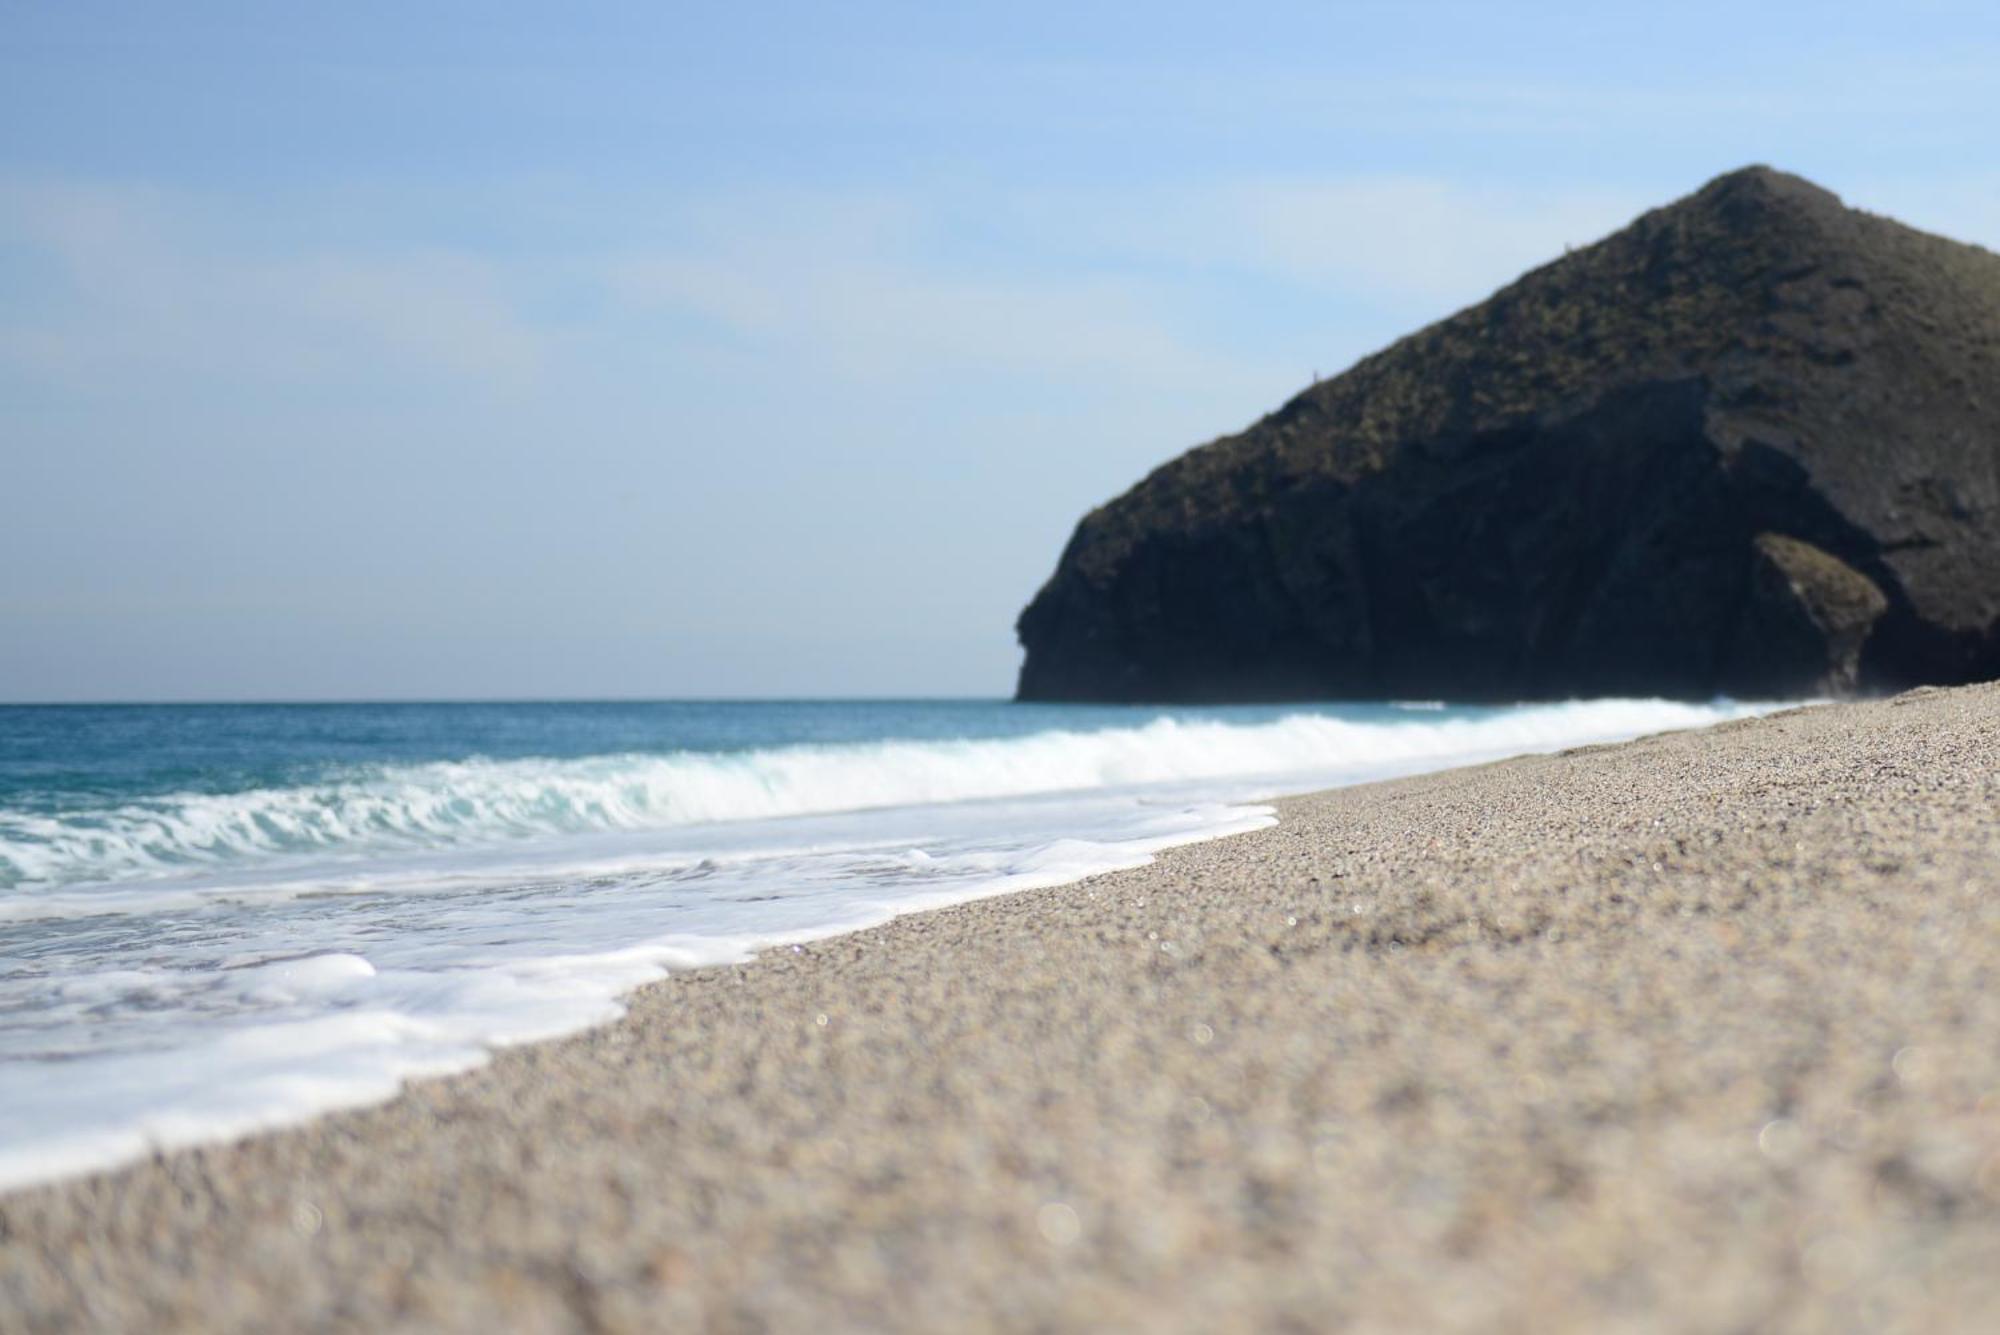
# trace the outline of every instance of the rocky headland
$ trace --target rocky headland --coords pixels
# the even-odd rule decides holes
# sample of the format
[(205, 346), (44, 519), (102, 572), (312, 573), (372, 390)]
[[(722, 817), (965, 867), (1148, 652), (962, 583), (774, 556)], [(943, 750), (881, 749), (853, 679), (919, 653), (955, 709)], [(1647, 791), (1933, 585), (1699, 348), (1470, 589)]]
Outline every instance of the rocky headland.
[(1593, 695), (1785, 696), (1991, 679), (2000, 667), (2000, 256), (1853, 209), (1805, 179), (1757, 166), (1734, 172), (1316, 385), (1243, 432), (1188, 451), (1081, 521), (1050, 580), (1020, 617), (1022, 699), (1170, 701), (1436, 697), (1507, 700)]

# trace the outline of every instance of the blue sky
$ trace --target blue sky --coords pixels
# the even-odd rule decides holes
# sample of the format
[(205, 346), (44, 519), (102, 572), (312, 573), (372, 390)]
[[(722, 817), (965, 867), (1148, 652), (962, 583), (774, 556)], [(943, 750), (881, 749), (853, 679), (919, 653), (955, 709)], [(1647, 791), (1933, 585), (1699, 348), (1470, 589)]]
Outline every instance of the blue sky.
[(1980, 5), (1038, 5), (400, 5), (0, 3), (0, 699), (1005, 693), (1018, 661), (1010, 627), (1080, 515), (1186, 446), (1239, 428), (1308, 382), (1734, 166), (1762, 160), (1810, 175), (1859, 205), (2000, 249), (2000, 10)]

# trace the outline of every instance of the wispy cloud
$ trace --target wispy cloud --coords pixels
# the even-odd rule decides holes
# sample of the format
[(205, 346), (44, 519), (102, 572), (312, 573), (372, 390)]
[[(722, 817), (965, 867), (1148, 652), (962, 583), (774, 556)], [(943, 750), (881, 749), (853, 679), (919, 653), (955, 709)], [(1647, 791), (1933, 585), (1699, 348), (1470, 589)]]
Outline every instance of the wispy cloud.
[[(573, 359), (638, 340), (664, 357), (692, 357), (731, 341), (772, 370), (877, 386), (1006, 375), (1061, 385), (1207, 383), (1250, 404), (1281, 378), (1353, 353), (1484, 295), (1531, 267), (1616, 229), (1658, 198), (1618, 188), (1535, 189), (1412, 174), (1199, 179), (1131, 188), (718, 191), (688, 199), (603, 199), (595, 216), (632, 219), (622, 230), (597, 226), (591, 244), (444, 248), (348, 237), (276, 204), (127, 186), (40, 182), (0, 184), (0, 257), (17, 295), (0, 314), (0, 363), (37, 378), (90, 386), (142, 374), (292, 383), (419, 375), (447, 385), (557, 382)], [(1970, 240), (2000, 242), (2000, 192), (1991, 176), (1860, 183), (1852, 200)], [(1263, 323), (1305, 330), (1319, 345), (1285, 350)]]
[(1113, 374), (1124, 380), (1224, 371), (1225, 356), (1201, 350), (1174, 332), (1171, 319), (1131, 285), (1093, 280), (1052, 282), (929, 271), (872, 256), (812, 257), (788, 254), (780, 238), (768, 244), (697, 256), (627, 257), (607, 266), (607, 281), (623, 300), (641, 307), (661, 306), (713, 322), (736, 336), (758, 340), (823, 372), (872, 381), (981, 370), (1037, 374), (1065, 381)]
[(0, 355), (33, 374), (76, 380), (146, 371), (293, 381), (347, 375), (379, 365), (504, 382), (533, 375), (543, 360), (545, 338), (520, 312), (500, 267), (474, 254), (434, 249), (343, 250), (256, 234), (257, 219), (232, 218), (226, 202), (132, 187), (36, 183), (0, 187), (0, 235), (38, 294), (0, 318)]
[(950, 210), (927, 211), (912, 200), (896, 206), (876, 196), (827, 193), (774, 199), (758, 196), (702, 206), (700, 224), (669, 245), (639, 246), (606, 262), (601, 272), (611, 294), (634, 309), (673, 311), (836, 376), (878, 381), (971, 372), (1029, 373), (1061, 381), (1111, 376), (1124, 380), (1235, 373), (1220, 342), (1198, 338), (1177, 317), (1170, 289), (1104, 274), (1043, 270), (1014, 256), (999, 262), (958, 253)]

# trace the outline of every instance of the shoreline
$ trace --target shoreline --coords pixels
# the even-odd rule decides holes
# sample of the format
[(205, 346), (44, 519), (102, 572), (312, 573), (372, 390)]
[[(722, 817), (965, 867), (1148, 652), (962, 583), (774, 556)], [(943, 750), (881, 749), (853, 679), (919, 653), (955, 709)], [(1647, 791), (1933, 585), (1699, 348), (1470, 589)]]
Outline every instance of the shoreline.
[(1277, 826), (1164, 849), (1149, 866), (903, 916), (864, 931), (669, 977), (626, 996), (626, 1018), (565, 1040), (499, 1051), (480, 1070), (414, 1083), (390, 1103), (0, 1197), (0, 1327), (250, 1327), (288, 1324), (647, 1328), (669, 1322), (739, 1328), (1330, 1325), (1487, 1329), (1757, 1326), (1979, 1328), (2000, 1312), (2000, 844), (2000, 687), (1982, 686), (1827, 707), (1277, 800)]
[[(770, 794), (725, 755), (583, 762), (588, 774), (536, 762), (513, 778), (574, 807), (564, 778), (614, 806), (691, 799), (709, 781), (743, 819), (576, 832), (508, 845), (450, 844), (369, 856), (365, 837), (356, 862), (271, 859), (160, 880), (141, 878), (0, 897), (1, 928), (54, 938), (38, 977), (0, 993), (0, 1007), (33, 1028), (37, 1014), (72, 1014), (38, 1033), (52, 1055), (0, 1066), (0, 1192), (117, 1169), (165, 1151), (229, 1142), (392, 1099), (408, 1081), (470, 1071), (500, 1048), (567, 1037), (622, 1016), (624, 993), (672, 973), (864, 929), (899, 915), (1142, 865), (1161, 849), (1270, 824), (1271, 798), (1743, 716), (1778, 705), (1604, 700), (1450, 713), (1418, 723), (1346, 707), (1242, 716), (1099, 718), (1097, 731), (982, 731), (956, 742), (880, 740), (822, 750), (783, 745), (749, 753)], [(226, 829), (329, 805), (348, 823), (381, 799), (366, 783), (354, 789), (319, 778), (306, 785), (250, 790), (202, 820)], [(519, 815), (523, 800), (494, 781), (520, 758), (465, 776), (401, 769), (391, 806), (417, 828), (437, 828), (425, 808), (442, 797)], [(149, 955), (156, 930), (192, 948), (155, 959), (162, 987), (124, 994), (133, 953)], [(907, 806), (881, 803), (888, 788), (959, 790), (962, 800)], [(292, 997), (286, 1014), (230, 1014), (231, 1007), (256, 1009), (274, 991)], [(774, 799), (800, 812), (759, 819), (744, 808)], [(104, 817), (129, 845), (134, 806)], [(1286, 773), (1260, 782), (1230, 775), (1265, 762)], [(77, 1004), (95, 977), (115, 980), (94, 1006)], [(211, 1028), (182, 1016), (187, 1003), (214, 1008)], [(0, 839), (0, 871), (22, 850)], [(435, 933), (426, 924), (434, 910), (454, 923)], [(620, 774), (644, 799), (617, 792)], [(814, 810), (860, 797), (856, 809)], [(674, 882), (700, 883), (683, 901)]]

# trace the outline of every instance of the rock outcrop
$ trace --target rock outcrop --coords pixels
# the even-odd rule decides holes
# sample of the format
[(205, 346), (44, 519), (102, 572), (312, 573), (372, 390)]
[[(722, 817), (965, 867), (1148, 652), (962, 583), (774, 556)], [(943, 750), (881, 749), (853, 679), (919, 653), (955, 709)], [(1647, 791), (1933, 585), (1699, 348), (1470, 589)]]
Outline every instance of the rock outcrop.
[(1020, 617), (1022, 698), (1043, 700), (1530, 699), (1606, 694), (1763, 697), (1968, 681), (2000, 675), (2000, 256), (1857, 211), (1805, 180), (1756, 166), (1733, 173), (1307, 390), (1244, 432), (1189, 451), (1081, 521), (1051, 579)]

